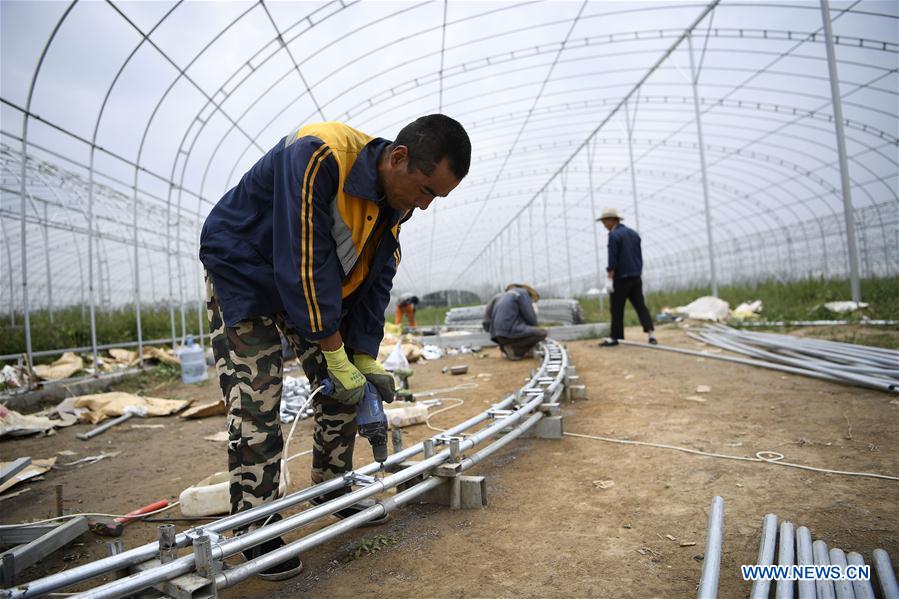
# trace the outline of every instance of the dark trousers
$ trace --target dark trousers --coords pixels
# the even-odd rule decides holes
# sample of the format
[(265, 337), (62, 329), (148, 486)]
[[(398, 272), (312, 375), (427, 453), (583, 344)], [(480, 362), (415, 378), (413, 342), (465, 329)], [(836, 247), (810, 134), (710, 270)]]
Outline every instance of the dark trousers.
[(636, 311), (644, 332), (649, 332), (654, 330), (651, 316), (645, 303), (642, 288), (642, 281), (640, 277), (614, 278), (614, 290), (610, 297), (611, 320), (611, 338), (616, 339), (624, 339), (624, 311), (626, 300), (630, 301)]
[(497, 336), (495, 340), (499, 345), (502, 351), (510, 358), (521, 358), (535, 346), (540, 342), (546, 339), (547, 335), (547, 330), (537, 327), (531, 327), (530, 333), (524, 337), (514, 338), (509, 338)]

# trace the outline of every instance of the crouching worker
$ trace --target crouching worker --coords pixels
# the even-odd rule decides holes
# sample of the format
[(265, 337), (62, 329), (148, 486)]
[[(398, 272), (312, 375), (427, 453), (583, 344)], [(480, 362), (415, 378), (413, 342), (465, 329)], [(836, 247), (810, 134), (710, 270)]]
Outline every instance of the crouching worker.
[[(200, 258), (206, 268), (208, 309), (216, 367), (228, 411), (228, 456), (231, 514), (250, 509), (278, 499), (283, 445), (279, 414), (282, 389), (282, 358), (279, 331), (292, 346), (313, 388), (329, 378), (335, 388), (331, 396), (318, 395), (314, 401), (312, 483), (319, 483), (352, 471), (357, 409), (367, 381), (373, 383), (384, 401), (393, 401), (395, 381), (375, 359), (383, 335), (384, 315), (400, 256), (399, 227), (417, 208), (425, 210), (437, 196), (447, 196), (469, 171), (471, 144), (461, 124), (439, 113), (420, 118), (403, 128), (393, 143), (335, 122), (306, 125), (277, 142), (211, 210), (201, 233)], [(300, 573), (302, 565), (299, 559), (294, 557), (261, 573), (262, 578), (278, 581)], [(280, 536), (244, 553), (249, 560), (284, 546)], [(343, 519), (375, 504), (370, 499), (340, 511), (334, 515)], [(346, 487), (312, 501), (317, 504), (352, 491)], [(280, 520), (279, 514), (252, 523), (252, 529)]]
[(510, 284), (503, 293), (493, 298), (485, 311), (484, 329), (489, 332), (492, 340), (497, 343), (505, 356), (511, 360), (519, 360), (527, 356), (536, 345), (547, 337), (547, 331), (538, 326), (535, 303), (540, 297), (534, 288), (525, 284)]

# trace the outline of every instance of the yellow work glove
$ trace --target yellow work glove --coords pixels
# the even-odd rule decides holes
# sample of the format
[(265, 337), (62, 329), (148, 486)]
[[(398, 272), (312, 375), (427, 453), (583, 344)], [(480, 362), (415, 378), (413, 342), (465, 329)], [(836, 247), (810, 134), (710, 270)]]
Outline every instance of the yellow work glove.
[(366, 354), (358, 353), (354, 355), (353, 361), (358, 370), (364, 375), (364, 377), (376, 387), (382, 400), (387, 403), (393, 402), (396, 396), (396, 386), (394, 376), (385, 369), (377, 360)]
[(355, 405), (360, 402), (364, 394), (365, 376), (350, 361), (342, 344), (336, 351), (322, 351), (327, 363), (328, 376), (333, 382), (335, 389), (331, 396), (340, 402), (349, 405)]

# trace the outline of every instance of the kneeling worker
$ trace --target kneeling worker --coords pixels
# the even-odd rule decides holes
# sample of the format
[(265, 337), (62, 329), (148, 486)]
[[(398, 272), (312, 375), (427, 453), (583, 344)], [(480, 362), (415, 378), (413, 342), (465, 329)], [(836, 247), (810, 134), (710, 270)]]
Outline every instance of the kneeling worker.
[(510, 284), (504, 293), (495, 296), (486, 309), (484, 327), (490, 334), (492, 340), (497, 344), (508, 359), (519, 360), (526, 356), (537, 344), (546, 338), (548, 331), (539, 327), (534, 303), (540, 298), (534, 287), (524, 284)]
[[(211, 210), (201, 233), (200, 258), (207, 272), (207, 300), (213, 352), (228, 413), (228, 460), (231, 514), (260, 506), (278, 498), (283, 440), (279, 417), (283, 368), (279, 330), (292, 346), (313, 388), (328, 378), (335, 388), (329, 396), (319, 394), (314, 401), (312, 483), (320, 483), (351, 471), (356, 431), (356, 405), (363, 399), (365, 382), (371, 382), (386, 402), (395, 396), (394, 378), (376, 361), (393, 280), (400, 258), (399, 227), (416, 209), (426, 209), (435, 198), (448, 195), (468, 172), (472, 146), (461, 124), (440, 113), (419, 118), (402, 129), (394, 141), (373, 137), (338, 122), (305, 125), (275, 144)], [(300, 573), (302, 563), (294, 557), (261, 573), (260, 577), (278, 581)], [(284, 546), (279, 536), (244, 553), (249, 560)], [(374, 503), (368, 499), (334, 514), (346, 518)], [(312, 501), (318, 503), (351, 491), (345, 487)], [(263, 526), (281, 519), (275, 514), (251, 526)]]

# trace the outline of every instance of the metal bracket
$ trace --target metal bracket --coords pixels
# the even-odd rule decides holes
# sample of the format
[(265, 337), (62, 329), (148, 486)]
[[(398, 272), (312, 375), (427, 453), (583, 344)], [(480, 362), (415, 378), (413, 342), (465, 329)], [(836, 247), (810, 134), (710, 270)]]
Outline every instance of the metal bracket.
[(193, 528), (183, 532), (192, 542), (201, 537), (208, 537), (212, 545), (220, 545), (224, 537), (224, 536), (214, 531), (201, 528)]
[(499, 409), (491, 409), (487, 411), (488, 417), (495, 420), (498, 417), (504, 417), (510, 415), (515, 412), (513, 410)]
[(344, 480), (352, 485), (363, 486), (367, 486), (373, 484), (378, 481), (373, 476), (362, 474), (355, 471), (351, 471), (343, 475)]

